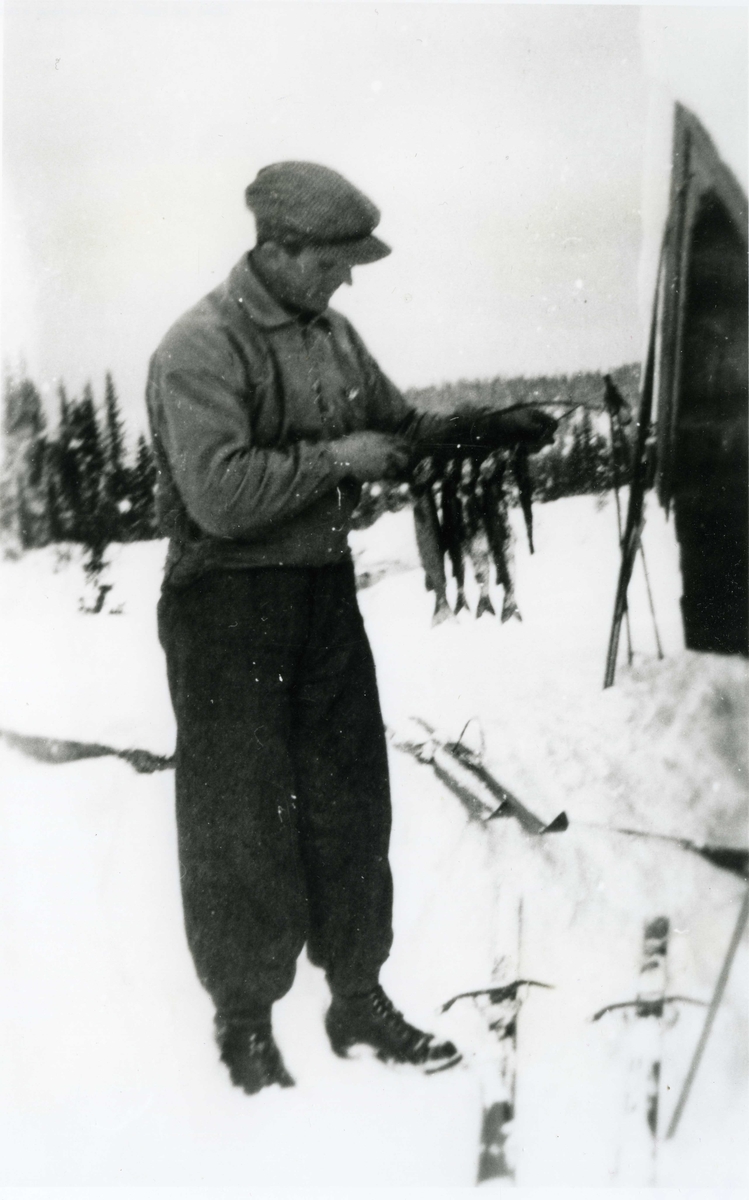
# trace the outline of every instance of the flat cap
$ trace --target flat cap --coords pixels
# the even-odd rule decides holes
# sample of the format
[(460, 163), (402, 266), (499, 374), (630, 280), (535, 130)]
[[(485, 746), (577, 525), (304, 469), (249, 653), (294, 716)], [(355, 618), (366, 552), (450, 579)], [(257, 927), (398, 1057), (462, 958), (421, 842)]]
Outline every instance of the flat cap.
[(338, 252), (352, 265), (374, 262), (390, 254), (390, 247), (372, 234), (380, 219), (380, 213), (376, 206), (353, 185), (335, 171), (317, 164), (297, 161), (288, 161), (270, 165), (260, 170), (256, 178), (245, 190), (246, 204), (255, 216), (258, 238), (317, 245), (322, 244)]

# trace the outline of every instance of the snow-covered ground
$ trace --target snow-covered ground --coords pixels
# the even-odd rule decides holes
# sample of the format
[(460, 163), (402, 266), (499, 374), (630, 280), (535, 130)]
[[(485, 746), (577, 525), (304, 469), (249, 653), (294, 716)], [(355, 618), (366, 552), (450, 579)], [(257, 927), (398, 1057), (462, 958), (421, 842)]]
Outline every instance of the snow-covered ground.
[[(138, 776), (125, 761), (107, 757), (58, 765), (41, 764), (0, 742), (0, 941), (5, 985), (0, 996), (0, 1185), (469, 1186), (475, 1182), (484, 1077), (492, 1046), (480, 1013), (468, 1002), (439, 1015), (440, 1004), (456, 993), (487, 986), (517, 941), (516, 914), (522, 900), (521, 973), (554, 986), (530, 991), (519, 1024), (517, 1113), (513, 1146), (519, 1185), (596, 1186), (619, 1184), (725, 1188), (745, 1186), (747, 952), (741, 945), (694, 1089), (675, 1138), (659, 1143), (655, 1177), (640, 1112), (630, 1113), (638, 1026), (626, 1010), (590, 1022), (601, 1006), (635, 997), (644, 921), (663, 914), (671, 920), (668, 992), (709, 1001), (733, 929), (745, 884), (678, 846), (620, 835), (594, 826), (640, 828), (711, 843), (746, 846), (746, 662), (685, 652), (678, 609), (678, 556), (671, 528), (653, 504), (644, 540), (666, 659), (658, 662), (639, 565), (630, 595), (635, 664), (620, 667), (614, 689), (600, 689), (618, 564), (613, 503), (582, 497), (536, 507), (536, 556), (529, 557), (518, 522), (517, 575), (522, 622), (462, 616), (434, 629), (407, 509), (350, 536), (359, 572), (368, 583), (359, 596), (376, 658), (385, 718), (396, 742), (415, 713), (456, 738), (469, 718), (479, 718), (489, 766), (530, 808), (549, 819), (563, 808), (571, 820), (567, 832), (531, 839), (512, 821), (473, 823), (428, 767), (392, 747), (396, 940), (382, 982), (412, 1020), (456, 1038), (465, 1054), (464, 1066), (427, 1079), (369, 1062), (341, 1063), (328, 1049), (321, 1021), (328, 996), (323, 976), (301, 956), (295, 988), (275, 1009), (276, 1031), (298, 1088), (249, 1098), (232, 1088), (212, 1046), (211, 1005), (195, 978), (182, 931), (170, 771)], [(84, 586), (79, 554), (45, 550), (0, 563), (0, 729), (171, 754), (175, 732), (153, 617), (165, 547), (152, 543), (111, 549), (106, 611), (94, 616), (78, 610)], [(661, 1129), (667, 1126), (704, 1019), (704, 1007), (681, 1005), (664, 1030)]]

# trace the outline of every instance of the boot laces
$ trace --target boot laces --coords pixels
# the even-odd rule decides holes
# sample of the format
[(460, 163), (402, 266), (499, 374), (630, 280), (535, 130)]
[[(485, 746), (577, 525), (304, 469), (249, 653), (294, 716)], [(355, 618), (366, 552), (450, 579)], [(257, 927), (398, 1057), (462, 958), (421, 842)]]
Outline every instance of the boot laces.
[(427, 1049), (433, 1039), (431, 1035), (421, 1031), (408, 1023), (401, 1012), (397, 1009), (379, 984), (372, 994), (371, 1006), (373, 1014), (377, 1016), (387, 1027), (394, 1040), (404, 1049), (412, 1053), (418, 1053)]

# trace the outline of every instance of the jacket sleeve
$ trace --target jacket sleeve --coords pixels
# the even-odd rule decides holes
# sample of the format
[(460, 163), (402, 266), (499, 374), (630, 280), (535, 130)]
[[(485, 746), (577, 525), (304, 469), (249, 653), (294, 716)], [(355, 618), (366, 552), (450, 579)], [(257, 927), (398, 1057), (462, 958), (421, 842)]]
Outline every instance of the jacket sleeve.
[(148, 401), (155, 435), (160, 441), (176, 487), (191, 518), (210, 536), (243, 540), (263, 535), (270, 527), (284, 522), (336, 486), (343, 474), (324, 443), (300, 441), (285, 448), (263, 448), (253, 444), (244, 370), (229, 342), (217, 331), (193, 326), (167, 338), (152, 360), (148, 389)]

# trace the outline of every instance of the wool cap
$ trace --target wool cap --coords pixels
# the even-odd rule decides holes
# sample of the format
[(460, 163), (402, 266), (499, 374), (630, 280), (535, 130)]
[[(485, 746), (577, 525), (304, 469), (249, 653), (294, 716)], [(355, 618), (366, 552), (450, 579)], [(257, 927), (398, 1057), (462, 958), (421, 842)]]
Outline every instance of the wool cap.
[(324, 246), (338, 253), (351, 265), (374, 262), (390, 254), (390, 247), (371, 234), (380, 219), (380, 211), (368, 198), (337, 172), (315, 163), (288, 161), (270, 165), (260, 170), (256, 178), (245, 190), (246, 204), (255, 216), (258, 239)]

